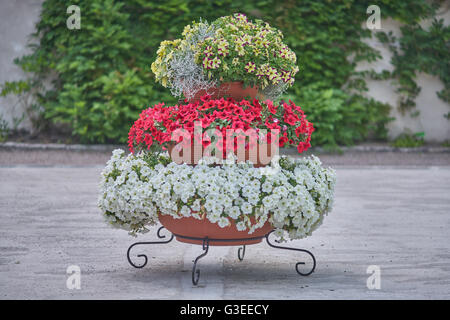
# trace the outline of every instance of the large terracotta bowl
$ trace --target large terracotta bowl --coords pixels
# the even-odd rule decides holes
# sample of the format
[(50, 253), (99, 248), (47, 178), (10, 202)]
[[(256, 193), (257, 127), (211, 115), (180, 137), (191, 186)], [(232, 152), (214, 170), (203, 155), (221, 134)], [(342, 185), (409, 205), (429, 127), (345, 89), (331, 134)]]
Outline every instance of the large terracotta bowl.
[(229, 82), (223, 83), (218, 87), (210, 89), (206, 92), (205, 90), (201, 90), (196, 93), (189, 101), (191, 103), (198, 101), (202, 97), (208, 93), (212, 99), (219, 99), (223, 97), (231, 97), (237, 101), (240, 101), (248, 96), (252, 100), (256, 98), (258, 93), (258, 87), (251, 87), (243, 88), (243, 82), (239, 81), (234, 82)]
[[(266, 234), (273, 230), (272, 224), (268, 221), (264, 224), (262, 228), (257, 229), (251, 235), (246, 231), (238, 231), (234, 223), (227, 227), (221, 228), (217, 223), (211, 223), (208, 219), (199, 220), (193, 217), (185, 217), (178, 219), (176, 219), (169, 215), (161, 215), (160, 213), (159, 218), (160, 223), (167, 229), (174, 234), (177, 240), (181, 242), (195, 244), (203, 244), (203, 239), (207, 237), (214, 240), (209, 240), (209, 245), (216, 246), (231, 246), (246, 245), (260, 243)], [(217, 241), (216, 239), (225, 240), (226, 241)]]

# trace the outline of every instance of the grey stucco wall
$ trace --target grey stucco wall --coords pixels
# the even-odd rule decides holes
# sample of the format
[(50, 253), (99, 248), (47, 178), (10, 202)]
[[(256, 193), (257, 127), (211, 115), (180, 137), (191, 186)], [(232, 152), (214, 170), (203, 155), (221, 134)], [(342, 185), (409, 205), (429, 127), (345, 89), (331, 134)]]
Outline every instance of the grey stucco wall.
[[(0, 0), (0, 85), (6, 81), (13, 81), (21, 79), (25, 77), (23, 71), (12, 62), (17, 57), (21, 57), (29, 52), (27, 45), (29, 39), (29, 35), (35, 30), (35, 25), (38, 20), (43, 0)], [(8, 122), (12, 127), (14, 118), (20, 118), (24, 112), (23, 108), (16, 96), (10, 95), (6, 97), (0, 97), (0, 116)], [(29, 119), (25, 118), (20, 125), (19, 128), (31, 129), (31, 124)]]
[[(396, 119), (388, 125), (390, 139), (397, 137), (401, 133), (407, 131), (412, 133), (421, 132), (425, 132), (425, 140), (431, 142), (442, 142), (450, 139), (450, 121), (442, 116), (450, 111), (450, 105), (439, 98), (436, 93), (445, 87), (438, 77), (422, 73), (416, 73), (416, 81), (421, 90), (419, 94), (415, 100), (416, 104), (416, 109), (421, 113), (416, 117), (411, 117), (409, 113), (402, 115), (397, 108), (399, 97), (396, 91), (396, 87), (392, 80), (380, 81), (366, 79), (368, 88), (367, 96), (372, 97), (377, 100), (388, 103), (393, 107), (390, 114)], [(378, 41), (372, 31), (372, 38), (366, 40), (366, 43), (380, 52), (383, 58), (372, 63), (362, 62), (357, 65), (357, 71), (372, 69), (378, 72), (385, 70), (392, 71), (394, 68), (390, 62), (392, 55), (388, 47)], [(387, 32), (392, 31), (397, 40), (401, 35), (400, 28), (402, 24), (391, 19), (383, 19), (381, 23), (381, 31)], [(441, 8), (436, 16), (437, 19), (443, 19), (445, 25), (450, 25), (450, 3), (447, 4)], [(420, 22), (422, 27), (426, 29), (431, 25), (432, 19), (427, 19)]]
[[(393, 106), (391, 114), (397, 119), (389, 124), (389, 138), (394, 138), (403, 131), (408, 130), (413, 133), (418, 132), (425, 132), (425, 140), (432, 142), (441, 142), (450, 139), (450, 121), (442, 116), (450, 110), (450, 105), (437, 98), (436, 92), (442, 89), (443, 85), (438, 78), (422, 73), (417, 75), (417, 82), (422, 88), (420, 93), (416, 100), (417, 108), (420, 112), (420, 116), (413, 118), (408, 115), (401, 115), (396, 108), (398, 97), (391, 81), (379, 81), (367, 80), (369, 90), (367, 95), (381, 101), (386, 102)], [(21, 79), (24, 75), (20, 68), (13, 64), (14, 58), (22, 56), (28, 52), (26, 45), (30, 34), (34, 31), (34, 26), (38, 19), (43, 0), (0, 0), (0, 83)], [(5, 98), (0, 97), (0, 116), (12, 125), (14, 118), (20, 118), (24, 110), (15, 96), (9, 96)], [(371, 64), (365, 63), (358, 64), (358, 71), (370, 68), (380, 71), (384, 69), (393, 70), (390, 62), (391, 54), (388, 49), (373, 38), (367, 40), (368, 44), (376, 48), (382, 53), (383, 59)], [(400, 34), (400, 24), (390, 19), (384, 19), (381, 24), (382, 30), (387, 31), (392, 30), (396, 36)], [(450, 11), (448, 6), (439, 11), (438, 18), (443, 18), (447, 26), (450, 22)], [(20, 128), (32, 130), (30, 120), (26, 119), (20, 124)], [(421, 23), (425, 27), (431, 24), (429, 19)]]

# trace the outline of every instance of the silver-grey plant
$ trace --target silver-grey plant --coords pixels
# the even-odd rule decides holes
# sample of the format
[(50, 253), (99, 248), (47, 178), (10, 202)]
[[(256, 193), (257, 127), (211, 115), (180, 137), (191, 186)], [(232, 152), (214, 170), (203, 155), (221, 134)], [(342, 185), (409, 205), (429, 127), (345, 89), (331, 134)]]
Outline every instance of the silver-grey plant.
[(267, 99), (274, 101), (276, 100), (288, 89), (289, 85), (286, 83), (282, 83), (274, 85), (269, 85), (265, 88), (261, 92), (264, 98)]
[(206, 22), (200, 21), (196, 26), (195, 32), (191, 33), (186, 38), (186, 44), (179, 50), (175, 53), (168, 65), (168, 71), (171, 79), (169, 87), (173, 95), (178, 97), (183, 94), (188, 99), (193, 98), (197, 92), (204, 90), (208, 93), (209, 90), (217, 86), (217, 81), (213, 80), (207, 79), (201, 67), (195, 63), (195, 54), (193, 49), (197, 44), (205, 39), (214, 35), (215, 31), (214, 27), (210, 25)]

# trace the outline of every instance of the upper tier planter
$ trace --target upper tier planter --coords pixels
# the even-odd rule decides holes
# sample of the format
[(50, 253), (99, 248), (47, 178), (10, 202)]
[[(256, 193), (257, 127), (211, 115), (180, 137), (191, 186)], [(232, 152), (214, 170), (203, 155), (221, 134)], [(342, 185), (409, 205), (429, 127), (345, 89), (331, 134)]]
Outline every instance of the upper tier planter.
[[(230, 95), (239, 100), (249, 96), (254, 99), (258, 90), (261, 95), (271, 100), (277, 100), (284, 91), (293, 85), (296, 74), (299, 70), (295, 53), (283, 41), (282, 32), (259, 19), (252, 21), (242, 14), (235, 14), (231, 16), (221, 17), (210, 23), (204, 20), (187, 25), (179, 39), (162, 41), (158, 50), (156, 59), (152, 64), (151, 68), (157, 82), (170, 89), (173, 95), (179, 97), (183, 95), (190, 102), (197, 101), (206, 93), (211, 94), (215, 99)], [(241, 82), (250, 83), (256, 87), (241, 90)]]

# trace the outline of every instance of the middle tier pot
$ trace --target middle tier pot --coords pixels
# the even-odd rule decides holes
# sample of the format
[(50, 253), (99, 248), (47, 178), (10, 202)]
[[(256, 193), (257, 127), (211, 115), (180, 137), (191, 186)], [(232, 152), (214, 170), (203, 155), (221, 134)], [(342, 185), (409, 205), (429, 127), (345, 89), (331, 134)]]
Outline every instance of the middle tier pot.
[(231, 246), (246, 245), (260, 243), (262, 240), (273, 228), (270, 222), (268, 221), (260, 228), (256, 229), (252, 234), (248, 234), (248, 230), (242, 231), (238, 231), (235, 224), (232, 221), (229, 226), (222, 228), (217, 224), (211, 222), (205, 218), (201, 220), (191, 217), (185, 217), (177, 219), (169, 215), (163, 215), (159, 214), (159, 221), (165, 228), (174, 234), (177, 240), (181, 242), (202, 245), (205, 238), (208, 238), (209, 244), (215, 246)]
[[(244, 162), (249, 160), (253, 162), (253, 166), (256, 168), (263, 167), (269, 165), (271, 160), (275, 154), (272, 149), (272, 144), (261, 144), (257, 143), (251, 147), (248, 147), (243, 154), (239, 154), (239, 152), (233, 152), (237, 157), (237, 162)], [(190, 148), (190, 157), (184, 157), (182, 148), (179, 151), (175, 149), (176, 143), (172, 143), (167, 146), (169, 155), (172, 160), (177, 163), (181, 163), (182, 162), (191, 165), (196, 165), (202, 157), (205, 148), (201, 147), (195, 149), (193, 145)], [(260, 150), (263, 148), (268, 148), (265, 150)]]
[(217, 87), (209, 89), (208, 92), (204, 90), (198, 91), (192, 98), (188, 100), (191, 103), (198, 101), (205, 95), (208, 94), (210, 95), (212, 99), (217, 99), (230, 97), (237, 101), (240, 101), (247, 97), (250, 97), (251, 101), (257, 97), (258, 91), (257, 87), (248, 87), (244, 88), (243, 82), (239, 81), (235, 81), (233, 82), (226, 82)]

